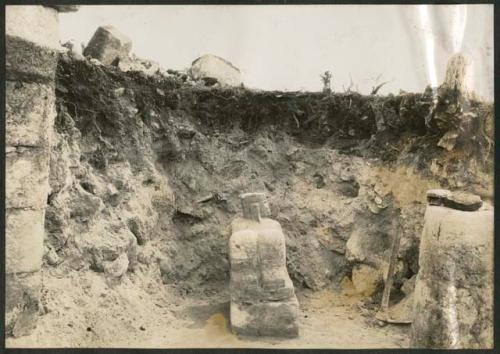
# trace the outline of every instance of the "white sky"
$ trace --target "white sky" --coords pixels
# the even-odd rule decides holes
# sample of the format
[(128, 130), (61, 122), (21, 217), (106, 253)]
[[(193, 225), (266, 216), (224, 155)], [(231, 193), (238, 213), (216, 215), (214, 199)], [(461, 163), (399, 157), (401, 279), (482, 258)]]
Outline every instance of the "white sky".
[(447, 60), (458, 49), (472, 58), (474, 90), (487, 99), (493, 98), (493, 5), (285, 5), (244, 6), (240, 5), (164, 5), (147, 6), (141, 5), (119, 6), (98, 5), (94, 6), (82, 6), (77, 13), (60, 14), (61, 40), (73, 39), (78, 43), (87, 43), (99, 25), (112, 25), (132, 39), (134, 53), (141, 57), (158, 61), (164, 68), (181, 69), (189, 67), (192, 61), (203, 54), (210, 53), (224, 57), (240, 69), (246, 86), (270, 90), (320, 90), (322, 86), (319, 74), (329, 69), (333, 75), (332, 89), (342, 91), (349, 86), (352, 78), (353, 88), (368, 94), (374, 85), (386, 81), (391, 81), (381, 89), (380, 93), (397, 92), (401, 89), (408, 91), (421, 91), (432, 81), (442, 82)]

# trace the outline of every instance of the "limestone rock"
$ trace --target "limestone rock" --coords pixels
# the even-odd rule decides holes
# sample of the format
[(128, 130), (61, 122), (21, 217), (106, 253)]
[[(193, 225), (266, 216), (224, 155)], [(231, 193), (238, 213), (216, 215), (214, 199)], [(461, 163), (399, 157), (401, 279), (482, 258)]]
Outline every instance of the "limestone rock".
[(128, 218), (127, 224), (130, 230), (135, 236), (139, 245), (144, 245), (149, 239), (149, 235), (147, 234), (151, 231), (151, 227), (145, 223), (142, 219), (136, 216), (129, 219)]
[(194, 80), (214, 79), (223, 86), (240, 86), (242, 83), (239, 69), (232, 65), (229, 61), (214, 55), (207, 54), (193, 61), (190, 71)]
[(127, 58), (132, 47), (132, 43), (130, 39), (111, 26), (101, 26), (96, 31), (83, 52), (84, 55), (98, 60), (105, 65), (111, 65), (116, 59), (121, 60)]
[[(104, 271), (105, 262), (112, 262), (124, 254), (129, 258), (129, 262), (136, 261), (136, 241), (134, 235), (129, 231), (127, 227), (119, 223), (109, 222), (92, 225), (88, 233), (76, 235), (74, 242), (80, 253), (84, 255), (91, 268), (100, 272)], [(135, 261), (133, 257), (135, 251)]]
[(430, 205), (442, 205), (453, 209), (465, 211), (475, 211), (482, 207), (483, 202), (480, 197), (476, 195), (469, 193), (458, 191), (453, 192), (446, 190), (436, 189), (434, 190), (429, 190), (427, 193), (427, 200)]
[(92, 216), (96, 213), (104, 209), (104, 205), (101, 199), (86, 191), (80, 186), (78, 185), (75, 190), (70, 201), (70, 217), (88, 218)]
[(112, 261), (107, 261), (103, 262), (103, 269), (105, 273), (115, 278), (118, 278), (125, 274), (129, 266), (129, 260), (126, 254), (124, 253), (123, 253), (116, 259)]
[(449, 203), (445, 204), (447, 206), (458, 210), (469, 211), (475, 211), (479, 209), (483, 204), (481, 199), (479, 196), (468, 193), (462, 192), (453, 192), (448, 198)]

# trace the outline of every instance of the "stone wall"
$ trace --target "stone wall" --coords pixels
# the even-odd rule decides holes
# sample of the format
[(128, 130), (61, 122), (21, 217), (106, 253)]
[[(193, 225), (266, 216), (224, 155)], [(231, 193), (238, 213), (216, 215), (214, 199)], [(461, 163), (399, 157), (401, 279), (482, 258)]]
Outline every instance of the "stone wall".
[(6, 182), (6, 334), (12, 336), (20, 336), (28, 334), (36, 325), (41, 282), (39, 273), (42, 264), (43, 248), (45, 207), (49, 191), (48, 183), (51, 136), (55, 114), (55, 74), (59, 47), (58, 38), (58, 9), (41, 6), (16, 6), (6, 6)]

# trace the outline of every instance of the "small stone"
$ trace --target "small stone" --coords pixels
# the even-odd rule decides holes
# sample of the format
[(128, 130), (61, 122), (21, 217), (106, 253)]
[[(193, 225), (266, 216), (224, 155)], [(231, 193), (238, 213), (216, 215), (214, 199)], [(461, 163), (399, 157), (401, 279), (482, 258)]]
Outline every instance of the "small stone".
[(90, 63), (92, 63), (94, 65), (99, 66), (103, 65), (98, 59), (92, 58), (90, 59)]
[(114, 90), (114, 95), (117, 97), (122, 96), (125, 92), (125, 88), (121, 87)]
[(45, 259), (46, 259), (48, 264), (54, 266), (58, 264), (59, 262), (59, 258), (57, 254), (54, 249), (50, 248), (48, 248), (46, 253), (45, 255)]
[(437, 145), (438, 146), (443, 148), (447, 150), (447, 151), (451, 151), (455, 147), (459, 134), (455, 132), (447, 132), (439, 141)]
[(409, 295), (414, 292), (416, 278), (416, 274), (411, 277), (411, 278), (406, 280), (403, 284), (401, 288), (401, 290), (405, 295)]
[(124, 253), (119, 256), (116, 260), (108, 262), (103, 262), (103, 269), (105, 273), (112, 276), (113, 277), (118, 278), (122, 276), (127, 270), (129, 265), (129, 261), (127, 255)]

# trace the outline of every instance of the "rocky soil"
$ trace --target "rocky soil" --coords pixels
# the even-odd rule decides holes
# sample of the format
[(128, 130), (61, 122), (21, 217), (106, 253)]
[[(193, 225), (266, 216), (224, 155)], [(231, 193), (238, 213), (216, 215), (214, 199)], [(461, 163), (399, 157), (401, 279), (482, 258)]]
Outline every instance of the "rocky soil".
[[(352, 333), (345, 331), (345, 338), (333, 340), (312, 336), (345, 305), (350, 306), (344, 322), (350, 323), (349, 317), (358, 318), (363, 311), (353, 304), (363, 299), (372, 307), (379, 299), (392, 239), (397, 232), (403, 233), (393, 291), (396, 299), (403, 296), (401, 289), (418, 272), (418, 249), (428, 188), (444, 188), (470, 191), (491, 202), (493, 194), (492, 165), (492, 106), (475, 100), (467, 112), (457, 112), (451, 97), (448, 105), (433, 106), (432, 91), (385, 96), (363, 96), (354, 92), (332, 94), (293, 92), (263, 92), (237, 88), (226, 89), (187, 84), (181, 75), (152, 75), (97, 65), (84, 59), (74, 60), (64, 55), (59, 62), (56, 91), (58, 115), (56, 119), (50, 170), (50, 191), (46, 212), (46, 249), (43, 273), (46, 291), (39, 330), (31, 337), (10, 340), (22, 345), (43, 336), (48, 347), (67, 337), (75, 346), (120, 346), (114, 339), (119, 331), (124, 342), (134, 346), (183, 346), (171, 339), (158, 344), (148, 333), (164, 332), (187, 340), (195, 331), (182, 332), (184, 322), (179, 314), (195, 305), (212, 306), (227, 303), (228, 266), (227, 249), (230, 221), (240, 212), (239, 193), (261, 191), (268, 193), (274, 219), (280, 222), (286, 235), (287, 265), (304, 312), (302, 342), (311, 346), (364, 347), (406, 346), (403, 329), (383, 329), (354, 320), (353, 332), (368, 326), (365, 342), (347, 344)], [(214, 309), (200, 322), (226, 329), (227, 316), (212, 318)], [(326, 295), (335, 304), (318, 312), (314, 310)], [(218, 332), (230, 345), (241, 340)], [(108, 324), (94, 326), (104, 314)], [(452, 114), (461, 117), (457, 122), (445, 119)], [(158, 325), (173, 324), (169, 331)], [(380, 342), (369, 342), (381, 334)], [(141, 313), (156, 314), (145, 319)]]

